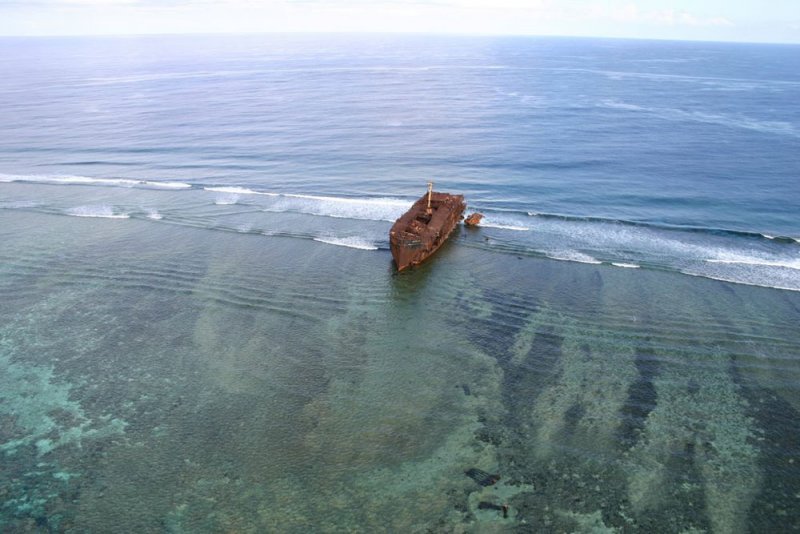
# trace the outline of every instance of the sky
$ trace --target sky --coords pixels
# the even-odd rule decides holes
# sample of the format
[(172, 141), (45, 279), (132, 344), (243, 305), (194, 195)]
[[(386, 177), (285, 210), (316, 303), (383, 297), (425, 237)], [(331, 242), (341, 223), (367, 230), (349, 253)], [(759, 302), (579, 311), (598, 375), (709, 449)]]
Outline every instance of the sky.
[(695, 40), (800, 43), (800, 0), (321, 0), (0, 0), (0, 35), (113, 35), (165, 33), (352, 32), (403, 32), (457, 34), (589, 36)]

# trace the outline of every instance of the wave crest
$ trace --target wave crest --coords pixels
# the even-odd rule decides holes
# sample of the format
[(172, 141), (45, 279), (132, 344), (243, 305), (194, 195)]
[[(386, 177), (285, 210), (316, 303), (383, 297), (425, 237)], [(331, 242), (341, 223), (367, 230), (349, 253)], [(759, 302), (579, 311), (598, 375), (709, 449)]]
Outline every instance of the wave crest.
[(587, 254), (574, 250), (560, 250), (558, 251), (551, 251), (544, 253), (548, 258), (561, 261), (567, 261), (590, 264), (602, 264), (603, 262)]
[(168, 190), (191, 189), (191, 184), (180, 182), (125, 179), (105, 178), (95, 178), (82, 176), (64, 175), (22, 175), (0, 174), (0, 182), (10, 183), (13, 182), (22, 182), (46, 184), (67, 185), (80, 185), (152, 189), (164, 189)]
[(207, 191), (232, 194), (249, 195), (259, 195), (275, 197), (279, 196), (279, 194), (275, 193), (254, 190), (249, 188), (238, 186), (206, 186), (202, 188)]
[(378, 250), (378, 247), (373, 243), (361, 237), (352, 236), (350, 237), (318, 237), (312, 238), (316, 241), (327, 244), (363, 250)]
[(102, 205), (100, 206), (80, 206), (69, 209), (66, 213), (69, 215), (79, 217), (101, 218), (118, 219), (125, 219), (130, 218), (130, 214), (115, 212), (114, 207)]

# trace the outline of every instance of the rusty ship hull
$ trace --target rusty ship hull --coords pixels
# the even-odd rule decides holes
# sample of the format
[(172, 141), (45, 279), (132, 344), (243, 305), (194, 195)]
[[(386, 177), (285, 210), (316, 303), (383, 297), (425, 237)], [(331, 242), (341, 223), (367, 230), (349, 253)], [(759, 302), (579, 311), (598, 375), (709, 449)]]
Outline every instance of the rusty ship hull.
[(463, 213), (466, 206), (462, 195), (453, 195), (446, 193), (433, 192), (424, 195), (412, 205), (410, 209), (395, 222), (390, 231), (390, 247), (398, 271), (402, 271), (410, 267), (420, 264), (433, 254), (444, 243), (463, 217)]

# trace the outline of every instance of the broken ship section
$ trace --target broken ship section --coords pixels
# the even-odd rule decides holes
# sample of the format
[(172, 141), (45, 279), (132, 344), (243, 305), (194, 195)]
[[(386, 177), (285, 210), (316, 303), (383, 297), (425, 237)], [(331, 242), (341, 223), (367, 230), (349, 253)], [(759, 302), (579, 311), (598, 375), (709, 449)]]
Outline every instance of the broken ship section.
[(429, 187), (429, 191), (413, 204), (411, 208), (395, 222), (390, 231), (390, 247), (398, 271), (402, 271), (410, 267), (420, 264), (435, 252), (447, 239), (462, 217), (466, 206), (462, 195), (434, 192)]

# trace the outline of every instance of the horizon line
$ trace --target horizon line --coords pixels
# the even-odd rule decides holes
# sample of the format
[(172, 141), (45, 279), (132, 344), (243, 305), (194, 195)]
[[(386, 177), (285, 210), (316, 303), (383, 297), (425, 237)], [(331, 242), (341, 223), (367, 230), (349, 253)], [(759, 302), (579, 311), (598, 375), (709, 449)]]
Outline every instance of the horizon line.
[(194, 32), (119, 33), (29, 34), (0, 34), (0, 39), (7, 38), (81, 38), (104, 37), (108, 38), (157, 37), (206, 36), (210, 37), (227, 36), (305, 35), (382, 35), (403, 36), (480, 37), (540, 38), (579, 39), (598, 39), (644, 41), (701, 43), (738, 44), (781, 45), (796, 46), (800, 45), (800, 41), (755, 41), (741, 40), (697, 39), (596, 35), (540, 34), (493, 33), (447, 32), (380, 31), (273, 31), (251, 32), (216, 32), (212, 31)]

